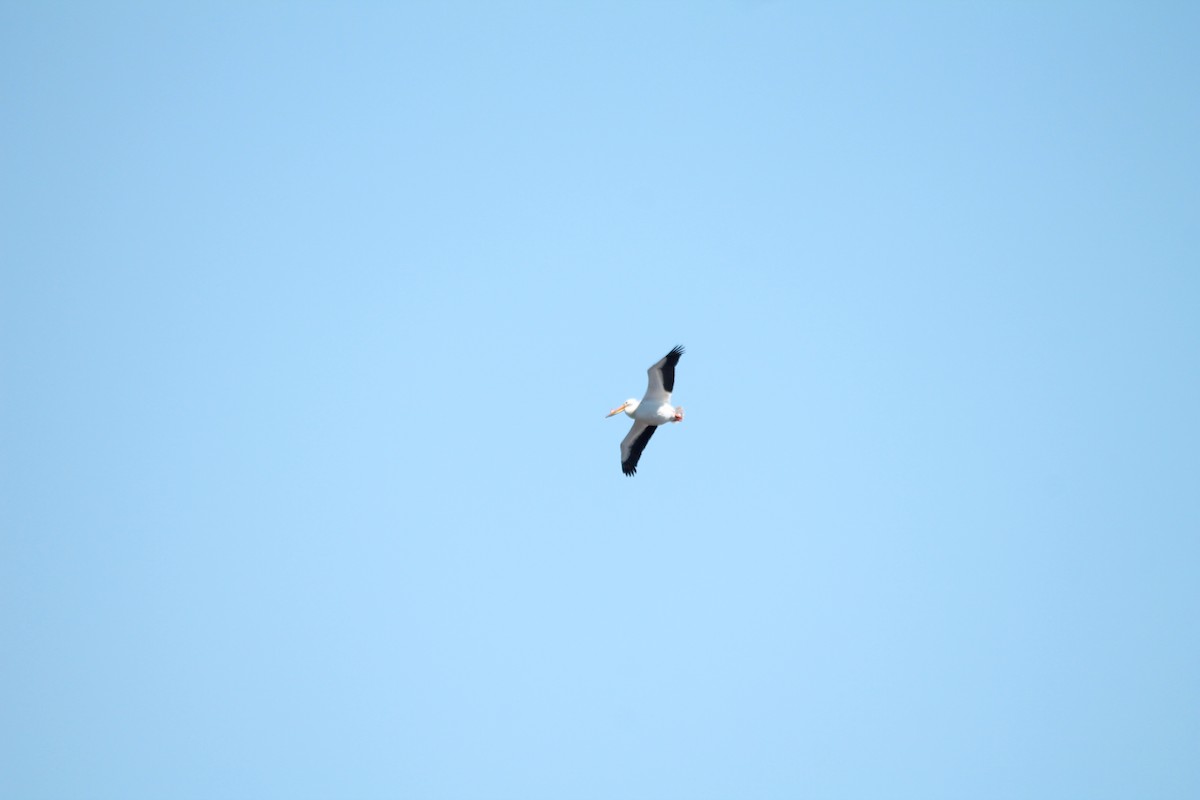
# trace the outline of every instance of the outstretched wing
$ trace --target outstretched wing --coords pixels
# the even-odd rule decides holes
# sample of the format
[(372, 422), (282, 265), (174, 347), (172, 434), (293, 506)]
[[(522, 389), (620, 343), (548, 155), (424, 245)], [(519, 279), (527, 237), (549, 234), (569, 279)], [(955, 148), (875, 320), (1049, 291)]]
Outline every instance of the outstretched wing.
[(665, 356), (648, 369), (648, 388), (642, 403), (655, 407), (664, 403), (669, 403), (675, 380), (675, 368), (684, 352), (684, 347), (676, 346)]
[(637, 465), (643, 451), (656, 429), (656, 428), (640, 421), (635, 421), (630, 431), (621, 443), (621, 464), (623, 473), (627, 476), (635, 475)]

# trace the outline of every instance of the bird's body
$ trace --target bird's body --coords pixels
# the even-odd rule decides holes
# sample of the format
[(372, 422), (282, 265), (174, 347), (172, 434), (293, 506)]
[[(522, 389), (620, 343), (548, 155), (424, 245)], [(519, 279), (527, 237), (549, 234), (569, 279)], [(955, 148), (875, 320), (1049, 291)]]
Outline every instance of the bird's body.
[(656, 406), (638, 402), (631, 416), (634, 420), (643, 422), (647, 424), (656, 426), (673, 421), (676, 414), (676, 408), (668, 403), (662, 403)]
[(641, 401), (632, 398), (609, 413), (609, 417), (622, 412), (634, 420), (633, 426), (621, 444), (621, 461), (623, 473), (628, 476), (634, 475), (642, 452), (659, 425), (682, 421), (684, 417), (683, 409), (672, 405), (670, 401), (674, 385), (675, 366), (684, 352), (683, 346), (677, 346), (648, 369), (648, 389)]

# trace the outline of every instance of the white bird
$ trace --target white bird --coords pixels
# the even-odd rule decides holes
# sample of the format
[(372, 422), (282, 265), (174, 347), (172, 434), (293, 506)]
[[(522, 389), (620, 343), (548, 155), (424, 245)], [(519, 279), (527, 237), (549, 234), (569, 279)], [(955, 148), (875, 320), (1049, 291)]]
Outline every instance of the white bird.
[(684, 352), (683, 346), (676, 346), (665, 356), (648, 369), (648, 388), (642, 400), (630, 399), (605, 415), (611, 417), (623, 411), (634, 420), (633, 426), (621, 443), (621, 464), (623, 473), (627, 476), (635, 475), (637, 465), (643, 451), (658, 426), (667, 423), (677, 423), (684, 419), (683, 408), (670, 405), (674, 384), (675, 368)]

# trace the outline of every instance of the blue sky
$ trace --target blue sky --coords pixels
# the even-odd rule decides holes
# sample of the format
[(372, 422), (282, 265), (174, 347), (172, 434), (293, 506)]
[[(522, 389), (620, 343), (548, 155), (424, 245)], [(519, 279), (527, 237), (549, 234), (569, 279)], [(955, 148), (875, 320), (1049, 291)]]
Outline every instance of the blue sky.
[[(4, 3), (0, 25), (0, 795), (26, 798), (1194, 798), (1200, 790), (1200, 227), (1200, 15), (1191, 3), (828, 4), (715, 3), (165, 4)], [(603, 413), (644, 390), (646, 366), (682, 342), (675, 396), (688, 418), (654, 437), (635, 479), (621, 476), (617, 449), (629, 422)]]

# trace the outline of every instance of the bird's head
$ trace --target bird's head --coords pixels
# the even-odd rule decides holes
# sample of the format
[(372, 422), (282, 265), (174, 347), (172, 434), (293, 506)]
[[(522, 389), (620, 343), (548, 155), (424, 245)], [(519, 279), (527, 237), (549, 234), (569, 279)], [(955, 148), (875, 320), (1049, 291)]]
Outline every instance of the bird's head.
[(605, 417), (611, 417), (623, 411), (630, 417), (632, 418), (639, 404), (638, 400), (631, 398), (626, 401), (620, 406), (610, 411)]

